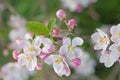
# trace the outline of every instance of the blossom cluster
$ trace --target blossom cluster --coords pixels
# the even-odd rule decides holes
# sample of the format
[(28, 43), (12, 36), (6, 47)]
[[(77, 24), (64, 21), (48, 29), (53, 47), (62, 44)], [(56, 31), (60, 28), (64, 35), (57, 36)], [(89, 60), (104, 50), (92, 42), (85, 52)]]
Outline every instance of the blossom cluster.
[(33, 72), (27, 70), (24, 68), (18, 65), (19, 64), (15, 62), (12, 62), (8, 63), (3, 66), (2, 65), (1, 72), (1, 73), (3, 80), (27, 80), (29, 77), (30, 76), (35, 72), (31, 71)]
[(91, 36), (92, 39), (95, 44), (94, 47), (95, 50), (101, 50), (100, 62), (103, 63), (104, 63), (105, 67), (111, 67), (114, 63), (118, 61), (119, 63), (120, 53), (120, 24), (116, 25), (115, 25), (110, 28), (110, 35), (109, 35), (106, 33), (99, 29), (97, 29), (97, 32), (93, 33)]
[(83, 8), (89, 7), (87, 6), (89, 5), (96, 2), (98, 0), (61, 0), (61, 2), (62, 2), (64, 7), (69, 8), (69, 10), (73, 12), (74, 11), (78, 12), (82, 12)]
[[(80, 66), (81, 62), (82, 50), (80, 47), (83, 43), (84, 42), (82, 38), (80, 37), (71, 37), (68, 35), (72, 34), (72, 29), (73, 31), (74, 26), (76, 26), (76, 21), (75, 19), (71, 19), (67, 21), (66, 16), (66, 14), (64, 10), (59, 10), (56, 12), (56, 16), (67, 25), (68, 30), (62, 30), (59, 28), (53, 28), (51, 32), (49, 33), (51, 37), (40, 35), (36, 35), (36, 34), (31, 38), (17, 39), (16, 42), (20, 49), (14, 50), (13, 53), (13, 58), (17, 60), (19, 65), (23, 66), (27, 69), (31, 71), (35, 70), (33, 69), (41, 70), (42, 68), (42, 64), (45, 63), (49, 65), (52, 65), (54, 70), (60, 77), (64, 75), (67, 76), (69, 76), (71, 72), (68, 64), (70, 64), (74, 67), (76, 67)], [(63, 32), (68, 32), (67, 36), (60, 36), (60, 32), (61, 33)], [(54, 39), (56, 36), (58, 40)], [(58, 38), (59, 36), (60, 38), (60, 39)]]

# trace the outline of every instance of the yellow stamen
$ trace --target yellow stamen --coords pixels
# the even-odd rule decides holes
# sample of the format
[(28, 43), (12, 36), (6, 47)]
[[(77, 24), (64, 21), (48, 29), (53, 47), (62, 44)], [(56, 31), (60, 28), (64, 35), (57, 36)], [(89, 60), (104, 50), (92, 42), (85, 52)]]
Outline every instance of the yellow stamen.
[(31, 52), (35, 51), (35, 48), (32, 46), (31, 46), (27, 49)]
[(117, 49), (118, 51), (119, 53), (120, 51), (120, 47), (119, 45)]
[(28, 55), (25, 57), (26, 61), (31, 62), (32, 61), (32, 57)]
[(117, 38), (120, 38), (120, 32), (117, 32), (116, 35)]
[(60, 64), (62, 61), (63, 60), (59, 58), (58, 57), (55, 61), (56, 64)]
[(102, 45), (106, 42), (107, 42), (107, 38), (104, 36), (105, 37), (100, 37), (99, 40)]
[(72, 45), (70, 46), (69, 47), (69, 51), (73, 51), (75, 48), (76, 47)]

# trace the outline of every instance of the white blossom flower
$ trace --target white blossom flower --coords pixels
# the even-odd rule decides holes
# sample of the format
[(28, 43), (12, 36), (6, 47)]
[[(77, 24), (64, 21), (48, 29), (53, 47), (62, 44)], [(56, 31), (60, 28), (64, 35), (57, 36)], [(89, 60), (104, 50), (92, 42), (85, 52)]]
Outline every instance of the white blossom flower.
[(98, 0), (61, 0), (61, 1), (63, 4), (63, 6), (70, 9), (70, 11), (76, 11), (79, 6), (84, 7), (82, 8), (88, 7), (89, 4), (94, 3)]
[(113, 55), (117, 55), (119, 59), (120, 55), (120, 43), (116, 43), (112, 44), (109, 48), (109, 50), (110, 50), (115, 54)]
[(71, 72), (68, 65), (65, 61), (62, 56), (58, 55), (51, 55), (49, 56), (44, 60), (46, 64), (47, 63), (49, 65), (51, 65), (52, 63), (54, 71), (58, 74), (56, 75), (59, 75), (60, 77), (64, 76), (62, 75), (69, 76)]
[(110, 41), (108, 35), (106, 33), (99, 29), (97, 29), (98, 32), (93, 33), (91, 36), (92, 39), (95, 43), (94, 49), (97, 50), (101, 50), (101, 48), (104, 52), (105, 51), (110, 43)]
[(37, 57), (34, 55), (23, 53), (21, 53), (18, 57), (18, 64), (22, 65), (20, 66), (25, 66), (26, 68), (27, 69), (31, 71), (33, 71), (35, 68), (37, 64)]
[(79, 58), (81, 58), (81, 62), (80, 66), (75, 68), (75, 72), (78, 74), (85, 76), (87, 76), (92, 74), (96, 71), (95, 70), (96, 63), (94, 59), (90, 58), (89, 53), (85, 52), (83, 52), (82, 56)]
[(79, 37), (75, 37), (75, 38), (71, 40), (69, 37), (65, 37), (65, 39), (64, 37), (62, 42), (63, 44), (60, 48), (60, 52), (59, 53), (63, 56), (64, 56), (69, 59), (72, 60), (76, 58), (79, 58), (81, 56), (82, 52), (82, 50), (77, 46), (81, 46), (83, 43), (83, 39)]
[(54, 46), (52, 42), (49, 38), (46, 38), (42, 36), (37, 36), (36, 39), (37, 42), (35, 43), (40, 46), (39, 47), (41, 50), (40, 57), (43, 59), (49, 54), (54, 51)]
[(120, 24), (119, 24), (115, 26), (112, 26), (110, 30), (111, 34), (112, 34), (111, 39), (113, 42), (120, 42)]
[(9, 37), (11, 41), (11, 45), (13, 49), (20, 49), (20, 47), (16, 44), (16, 40), (23, 40), (24, 39), (24, 35), (27, 33), (25, 28), (22, 28), (18, 29), (12, 29), (9, 33)]
[(3, 80), (24, 80), (28, 79), (28, 78), (31, 74), (32, 73), (34, 72), (27, 71), (25, 68), (19, 66), (18, 64), (14, 62), (11, 62), (6, 64), (1, 68), (2, 76)]
[(10, 17), (10, 21), (7, 23), (12, 27), (17, 28), (26, 27), (26, 20), (25, 19), (18, 15), (11, 15)]
[(106, 52), (102, 53), (101, 57), (100, 58), (100, 62), (103, 63), (104, 63), (105, 67), (111, 67), (118, 59), (118, 57), (115, 53), (111, 52), (107, 53), (109, 52), (105, 53)]
[(78, 0), (61, 0), (64, 6), (65, 7), (70, 9), (70, 11), (75, 11), (78, 5)]
[(23, 48), (24, 53), (36, 55), (39, 55), (41, 52), (40, 44), (41, 42), (40, 43), (37, 37), (31, 42), (28, 40), (23, 40), (22, 44), (24, 45), (22, 46)]

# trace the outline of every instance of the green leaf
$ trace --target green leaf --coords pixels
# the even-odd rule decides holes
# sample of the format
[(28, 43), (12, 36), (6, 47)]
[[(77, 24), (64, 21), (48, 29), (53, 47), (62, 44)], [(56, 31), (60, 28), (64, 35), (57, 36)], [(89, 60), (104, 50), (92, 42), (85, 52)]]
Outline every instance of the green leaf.
[(51, 30), (53, 29), (56, 22), (56, 18), (54, 18), (50, 20), (48, 24), (48, 27), (49, 31), (53, 31)]
[(29, 21), (27, 25), (27, 30), (34, 33), (34, 34), (39, 35), (48, 35), (49, 33), (49, 31), (47, 27), (43, 24), (39, 22), (35, 21)]

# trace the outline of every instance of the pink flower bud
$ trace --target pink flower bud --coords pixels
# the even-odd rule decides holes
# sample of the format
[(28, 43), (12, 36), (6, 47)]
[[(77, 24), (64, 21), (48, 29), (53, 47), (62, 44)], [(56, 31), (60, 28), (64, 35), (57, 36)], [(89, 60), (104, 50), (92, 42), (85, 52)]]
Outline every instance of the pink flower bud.
[(53, 29), (52, 33), (54, 37), (55, 36), (58, 36), (60, 34), (60, 30), (58, 29)]
[(73, 28), (76, 24), (77, 23), (75, 19), (70, 19), (72, 20), (69, 20), (67, 24), (68, 26)]
[(74, 67), (78, 67), (81, 63), (81, 60), (79, 58), (75, 58), (72, 63), (72, 64)]
[(78, 5), (76, 9), (76, 12), (82, 12), (83, 11), (83, 7), (80, 5)]
[(64, 10), (61, 9), (56, 12), (56, 16), (61, 20), (62, 20), (66, 18), (66, 14)]
[(36, 66), (37, 71), (38, 70), (42, 70), (42, 66), (39, 62)]
[(16, 49), (15, 52), (14, 50), (12, 54), (14, 59), (17, 60), (18, 58), (19, 53)]

